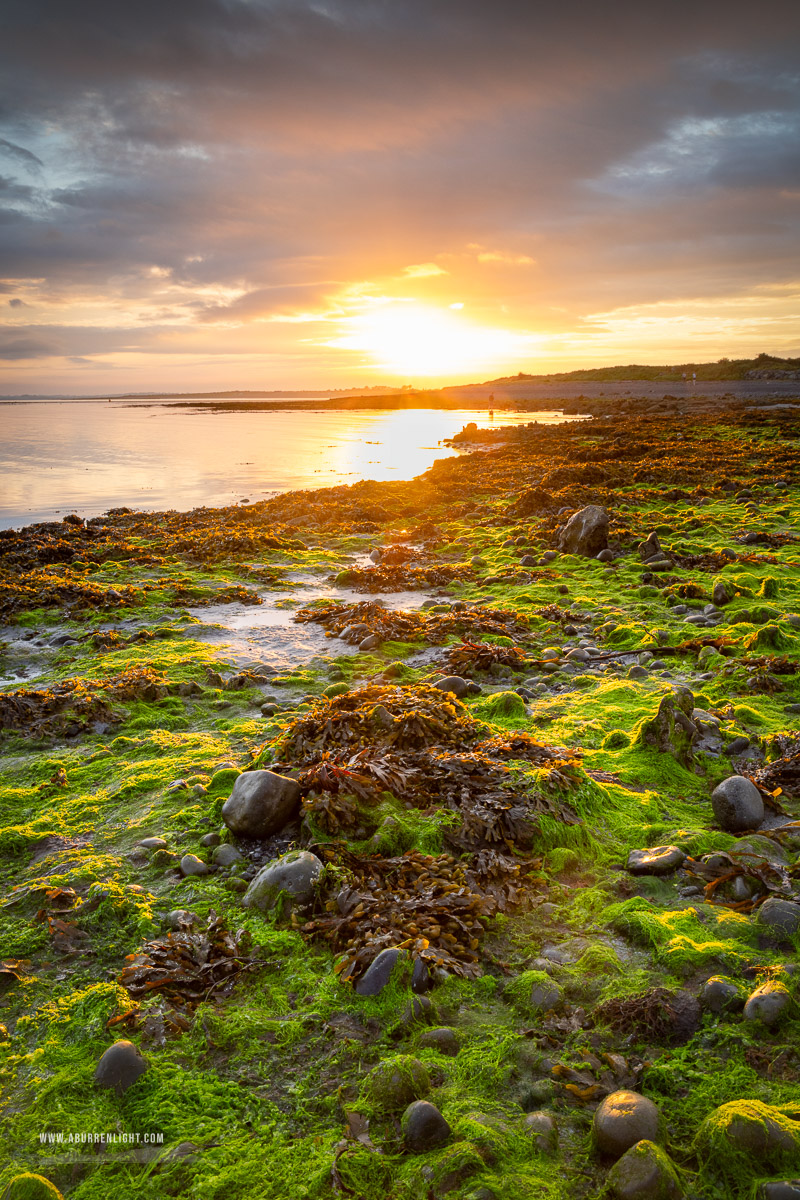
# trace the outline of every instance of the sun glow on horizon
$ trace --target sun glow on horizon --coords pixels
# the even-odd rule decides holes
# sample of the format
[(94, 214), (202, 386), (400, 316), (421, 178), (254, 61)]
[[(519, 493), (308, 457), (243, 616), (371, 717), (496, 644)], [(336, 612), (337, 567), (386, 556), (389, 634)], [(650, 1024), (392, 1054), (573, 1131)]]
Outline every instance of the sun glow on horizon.
[(344, 334), (325, 343), (330, 346), (363, 352), (370, 356), (372, 367), (405, 376), (436, 376), (488, 368), (524, 351), (529, 355), (533, 349), (534, 338), (528, 335), (471, 323), (463, 314), (461, 305), (451, 305), (445, 309), (409, 302), (399, 302), (343, 319)]

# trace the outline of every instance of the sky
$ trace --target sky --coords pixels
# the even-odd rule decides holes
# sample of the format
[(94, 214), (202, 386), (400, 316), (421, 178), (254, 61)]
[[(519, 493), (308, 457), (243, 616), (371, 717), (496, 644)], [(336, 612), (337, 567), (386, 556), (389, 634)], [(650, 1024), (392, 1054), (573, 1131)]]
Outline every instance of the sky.
[(793, 0), (591, 0), (192, 0), (143, 0), (123, 5), (87, 0), (4, 0), (0, 75), (0, 394), (66, 394), (453, 383), (614, 363), (676, 363), (769, 353), (800, 355), (800, 6)]

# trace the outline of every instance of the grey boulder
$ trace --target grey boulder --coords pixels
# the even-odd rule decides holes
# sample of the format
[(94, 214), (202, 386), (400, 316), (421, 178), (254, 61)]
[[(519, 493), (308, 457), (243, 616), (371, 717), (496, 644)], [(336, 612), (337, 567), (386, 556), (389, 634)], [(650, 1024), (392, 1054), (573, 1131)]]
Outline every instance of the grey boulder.
[(409, 1105), (403, 1114), (401, 1125), (405, 1147), (415, 1153), (423, 1153), (444, 1146), (452, 1135), (451, 1127), (436, 1106), (425, 1100), (416, 1100)]
[(301, 794), (298, 784), (293, 780), (267, 770), (257, 770), (243, 773), (235, 780), (231, 794), (222, 807), (222, 818), (229, 829), (237, 836), (249, 838), (264, 839), (281, 830), (299, 811)]
[(748, 998), (744, 1007), (744, 1018), (749, 1021), (758, 1021), (767, 1026), (771, 1026), (778, 1023), (791, 1005), (791, 994), (784, 984), (776, 981), (770, 981), (757, 988)]
[(620, 1090), (606, 1097), (595, 1112), (593, 1123), (594, 1137), (599, 1150), (616, 1158), (642, 1140), (657, 1141), (659, 1132), (659, 1110), (652, 1101), (640, 1094), (629, 1090)]
[(180, 871), (183, 876), (201, 876), (209, 873), (209, 866), (193, 854), (185, 854), (180, 861)]
[(552, 1154), (558, 1150), (558, 1130), (554, 1118), (547, 1112), (539, 1110), (528, 1114), (525, 1119), (524, 1128), (536, 1150), (542, 1153)]
[(94, 1075), (94, 1082), (98, 1087), (113, 1089), (120, 1097), (148, 1068), (148, 1064), (134, 1044), (127, 1040), (122, 1040), (115, 1043), (104, 1052), (97, 1064)]
[(281, 893), (286, 893), (291, 901), (299, 905), (307, 904), (313, 897), (315, 888), (323, 869), (322, 861), (309, 851), (292, 851), (267, 864), (254, 877), (242, 901), (244, 907), (255, 908), (265, 912), (274, 908)]
[(644, 1139), (638, 1142), (621, 1156), (611, 1169), (607, 1181), (609, 1191), (614, 1200), (679, 1200), (684, 1195), (673, 1166), (665, 1152), (652, 1141)]
[(215, 865), (225, 868), (229, 867), (240, 861), (243, 861), (243, 854), (233, 846), (228, 843), (216, 846), (212, 853), (212, 860)]
[(597, 505), (588, 505), (571, 516), (559, 535), (558, 548), (565, 553), (594, 557), (601, 551), (607, 548), (609, 522), (607, 510)]
[(459, 699), (478, 690), (472, 681), (456, 676), (449, 676), (437, 680), (432, 686), (439, 690), (455, 695)]
[(702, 991), (702, 1001), (705, 1008), (709, 1011), (717, 1014), (727, 1011), (741, 1010), (744, 1004), (744, 998), (734, 981), (723, 976), (713, 976), (705, 984)]
[(680, 848), (672, 845), (654, 847), (647, 849), (632, 850), (629, 854), (627, 862), (627, 870), (633, 874), (666, 875), (677, 869), (684, 862), (686, 855)]
[(751, 781), (741, 776), (732, 776), (718, 785), (712, 793), (711, 802), (715, 817), (721, 827), (728, 832), (737, 832), (757, 828), (764, 820), (764, 805), (759, 791)]
[(781, 934), (791, 935), (797, 933), (800, 928), (800, 904), (774, 897), (770, 897), (761, 906), (758, 911), (758, 922)]

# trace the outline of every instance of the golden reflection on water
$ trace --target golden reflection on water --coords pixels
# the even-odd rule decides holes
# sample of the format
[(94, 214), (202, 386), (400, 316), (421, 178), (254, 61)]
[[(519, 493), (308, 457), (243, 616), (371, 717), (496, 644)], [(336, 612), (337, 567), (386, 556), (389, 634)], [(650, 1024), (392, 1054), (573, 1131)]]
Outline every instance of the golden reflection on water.
[(312, 411), (199, 411), (158, 404), (136, 405), (120, 402), (43, 402), (0, 406), (0, 528), (51, 519), (72, 511), (88, 517), (118, 506), (162, 509), (229, 504), (245, 498), (253, 502), (281, 490), (333, 486), (370, 478), (379, 481), (412, 478), (428, 469), (435, 460), (456, 453), (437, 444), (474, 420), (481, 426), (519, 423), (531, 420), (561, 421), (560, 414), (527, 414), (496, 412), (491, 423), (486, 410)]

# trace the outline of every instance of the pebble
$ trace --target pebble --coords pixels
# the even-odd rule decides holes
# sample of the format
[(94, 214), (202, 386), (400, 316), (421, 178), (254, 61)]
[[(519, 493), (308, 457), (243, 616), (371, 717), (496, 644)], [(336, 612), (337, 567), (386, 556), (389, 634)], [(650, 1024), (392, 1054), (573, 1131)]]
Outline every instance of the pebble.
[(767, 1160), (779, 1152), (797, 1152), (799, 1143), (800, 1123), (797, 1127), (797, 1133), (786, 1127), (786, 1119), (778, 1109), (756, 1100), (744, 1099), (724, 1104), (710, 1113), (699, 1130), (698, 1141), (701, 1145), (705, 1142), (720, 1155), (725, 1153), (721, 1140), (720, 1133), (737, 1151)]
[(594, 1135), (598, 1149), (604, 1153), (617, 1157), (643, 1139), (656, 1141), (659, 1129), (659, 1110), (652, 1101), (638, 1093), (628, 1090), (620, 1090), (606, 1097), (595, 1112), (593, 1122)]
[(317, 856), (308, 851), (292, 851), (287, 854), (273, 860), (260, 869), (252, 881), (242, 901), (244, 907), (268, 911), (275, 907), (281, 892), (287, 893), (289, 898), (300, 905), (308, 903), (313, 897), (316, 884), (323, 869), (323, 864)]
[(151, 850), (163, 849), (167, 848), (168, 844), (164, 838), (158, 837), (148, 837), (139, 841), (137, 845), (144, 849)]
[(558, 1130), (554, 1118), (548, 1113), (541, 1110), (530, 1112), (526, 1117), (524, 1124), (525, 1131), (529, 1135), (535, 1149), (541, 1153), (552, 1154), (558, 1150)]
[(723, 976), (713, 976), (704, 985), (701, 996), (703, 1004), (709, 1011), (717, 1014), (727, 1011), (734, 1011), (741, 1010), (744, 1005), (744, 998), (736, 984), (731, 980)]
[(750, 739), (743, 736), (737, 736), (725, 747), (724, 754), (729, 757), (733, 757), (746, 751), (750, 745)]
[(426, 1100), (416, 1100), (406, 1108), (401, 1121), (401, 1127), (406, 1148), (413, 1153), (424, 1153), (444, 1146), (452, 1135), (452, 1129), (436, 1106)]
[(677, 869), (684, 862), (686, 855), (678, 846), (668, 845), (630, 851), (627, 863), (627, 870), (633, 874), (666, 875)]
[(651, 1140), (643, 1139), (626, 1151), (613, 1166), (607, 1178), (607, 1185), (613, 1200), (680, 1200), (684, 1195), (673, 1166), (665, 1152)]
[(474, 694), (474, 690), (478, 687), (472, 681), (456, 676), (448, 676), (437, 680), (432, 686), (439, 690), (455, 695), (459, 699), (467, 695)]
[(186, 854), (181, 859), (179, 864), (181, 872), (185, 877), (194, 876), (200, 876), (209, 874), (209, 866), (193, 854)]
[(800, 1200), (800, 1179), (781, 1181), (774, 1181), (763, 1184), (759, 1192), (759, 1200)]
[(774, 897), (770, 897), (760, 906), (757, 916), (758, 922), (784, 934), (794, 935), (800, 928), (800, 904)]
[(547, 1012), (562, 1006), (564, 993), (562, 987), (553, 980), (548, 979), (534, 984), (529, 995), (529, 1003), (531, 1007), (542, 1012)]
[(356, 993), (361, 996), (374, 996), (379, 994), (388, 983), (397, 961), (405, 957), (405, 952), (396, 947), (389, 947), (379, 952), (355, 986)]
[(450, 1057), (455, 1057), (459, 1052), (460, 1044), (454, 1030), (449, 1027), (438, 1027), (424, 1031), (419, 1039), (419, 1046), (434, 1049), (441, 1054)]
[(212, 854), (212, 862), (219, 867), (228, 868), (240, 861), (244, 861), (244, 857), (237, 848), (229, 844), (216, 845)]
[(98, 1087), (114, 1089), (119, 1097), (142, 1075), (147, 1071), (148, 1065), (136, 1046), (128, 1040), (122, 1040), (115, 1043), (106, 1050), (98, 1061), (94, 1075), (94, 1082)]
[(648, 671), (643, 665), (634, 664), (628, 669), (627, 676), (629, 679), (638, 680), (646, 679), (650, 676)]
[(200, 840), (200, 844), (205, 847), (215, 847), (220, 845), (221, 841), (221, 835), (215, 831), (205, 834)]
[(264, 839), (281, 830), (299, 811), (301, 795), (299, 785), (293, 780), (267, 770), (256, 770), (243, 773), (236, 778), (231, 794), (222, 807), (222, 819), (236, 836)]
[(433, 981), (428, 967), (424, 960), (420, 958), (416, 958), (413, 965), (411, 981), (411, 990), (416, 994), (423, 994), (429, 991), (433, 986)]
[(177, 930), (184, 930), (190, 928), (196, 921), (195, 915), (187, 910), (183, 909), (172, 910), (167, 916), (166, 923), (170, 928)]
[(739, 832), (759, 827), (764, 818), (764, 805), (760, 793), (753, 783), (741, 776), (731, 776), (716, 787), (710, 796), (715, 817), (722, 828), (729, 832)]
[(777, 1024), (791, 1005), (791, 995), (784, 984), (774, 981), (770, 981), (757, 988), (748, 998), (744, 1007), (744, 1019), (751, 1021), (759, 1021), (768, 1027)]

